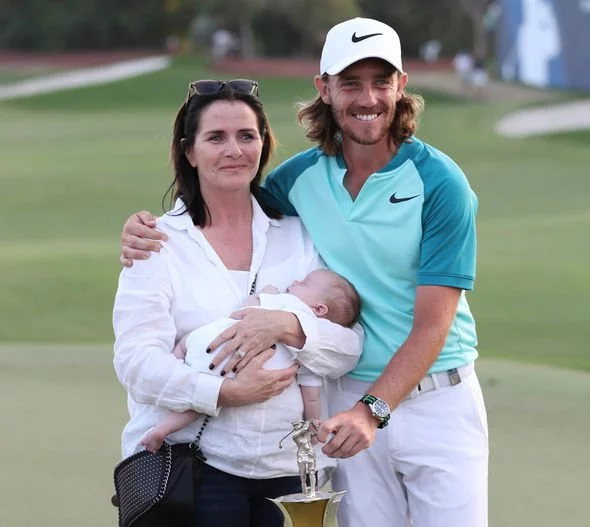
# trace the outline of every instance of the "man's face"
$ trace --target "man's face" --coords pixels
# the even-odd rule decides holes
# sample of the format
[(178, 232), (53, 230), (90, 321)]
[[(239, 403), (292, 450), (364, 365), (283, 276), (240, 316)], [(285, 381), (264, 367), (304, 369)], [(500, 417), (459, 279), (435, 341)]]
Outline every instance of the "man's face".
[(337, 75), (326, 78), (316, 77), (316, 85), (323, 101), (331, 106), (334, 117), (342, 133), (343, 141), (350, 140), (361, 145), (374, 145), (384, 140), (389, 141), (389, 131), (395, 115), (395, 105), (402, 95), (407, 81), (407, 75), (398, 73), (390, 64), (379, 59), (366, 59), (353, 64)]

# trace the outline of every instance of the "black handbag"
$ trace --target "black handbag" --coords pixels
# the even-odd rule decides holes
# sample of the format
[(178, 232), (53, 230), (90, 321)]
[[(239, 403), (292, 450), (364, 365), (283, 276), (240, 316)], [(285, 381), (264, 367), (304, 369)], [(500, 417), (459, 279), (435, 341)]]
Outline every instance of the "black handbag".
[(118, 507), (119, 527), (194, 527), (194, 490), (199, 478), (201, 470), (206, 459), (201, 452), (199, 445), (201, 435), (209, 419), (207, 415), (194, 441), (189, 444), (171, 445), (165, 442), (157, 453), (152, 453), (145, 450), (136, 453), (117, 464), (114, 470), (115, 495), (112, 500), (113, 504)]

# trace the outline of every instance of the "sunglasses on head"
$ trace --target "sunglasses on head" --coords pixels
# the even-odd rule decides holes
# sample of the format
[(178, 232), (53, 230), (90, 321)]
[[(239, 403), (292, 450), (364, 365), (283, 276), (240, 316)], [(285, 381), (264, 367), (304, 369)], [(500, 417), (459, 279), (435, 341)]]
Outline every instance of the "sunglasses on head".
[(218, 93), (223, 90), (229, 88), (234, 92), (239, 94), (250, 95), (258, 97), (258, 82), (253, 80), (245, 79), (235, 79), (233, 80), (201, 80), (190, 83), (187, 95), (186, 104), (194, 95), (212, 95)]

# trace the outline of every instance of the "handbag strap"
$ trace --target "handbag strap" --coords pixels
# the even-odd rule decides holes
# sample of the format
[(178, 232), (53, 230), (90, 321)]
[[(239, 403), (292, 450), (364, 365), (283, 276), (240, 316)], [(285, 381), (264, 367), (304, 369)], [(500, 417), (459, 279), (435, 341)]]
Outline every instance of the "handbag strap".
[[(203, 432), (207, 425), (211, 419), (212, 416), (206, 415), (200, 428), (194, 439), (189, 443), (189, 447), (195, 456), (202, 461), (206, 461), (206, 457), (204, 456), (200, 447), (200, 443)], [(258, 273), (256, 273), (252, 284), (250, 290), (249, 295), (253, 295), (255, 293), (257, 281)]]

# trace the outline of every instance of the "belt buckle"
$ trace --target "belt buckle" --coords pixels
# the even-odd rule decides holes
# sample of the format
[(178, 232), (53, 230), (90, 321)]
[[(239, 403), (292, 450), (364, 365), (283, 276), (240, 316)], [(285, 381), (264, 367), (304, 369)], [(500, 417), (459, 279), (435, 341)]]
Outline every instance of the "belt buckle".
[(419, 383), (415, 388), (413, 388), (406, 398), (412, 400), (416, 398), (420, 395), (421, 391)]
[(453, 369), (447, 371), (450, 383), (451, 386), (455, 386), (461, 383), (462, 381), (461, 376), (457, 368), (453, 368)]

